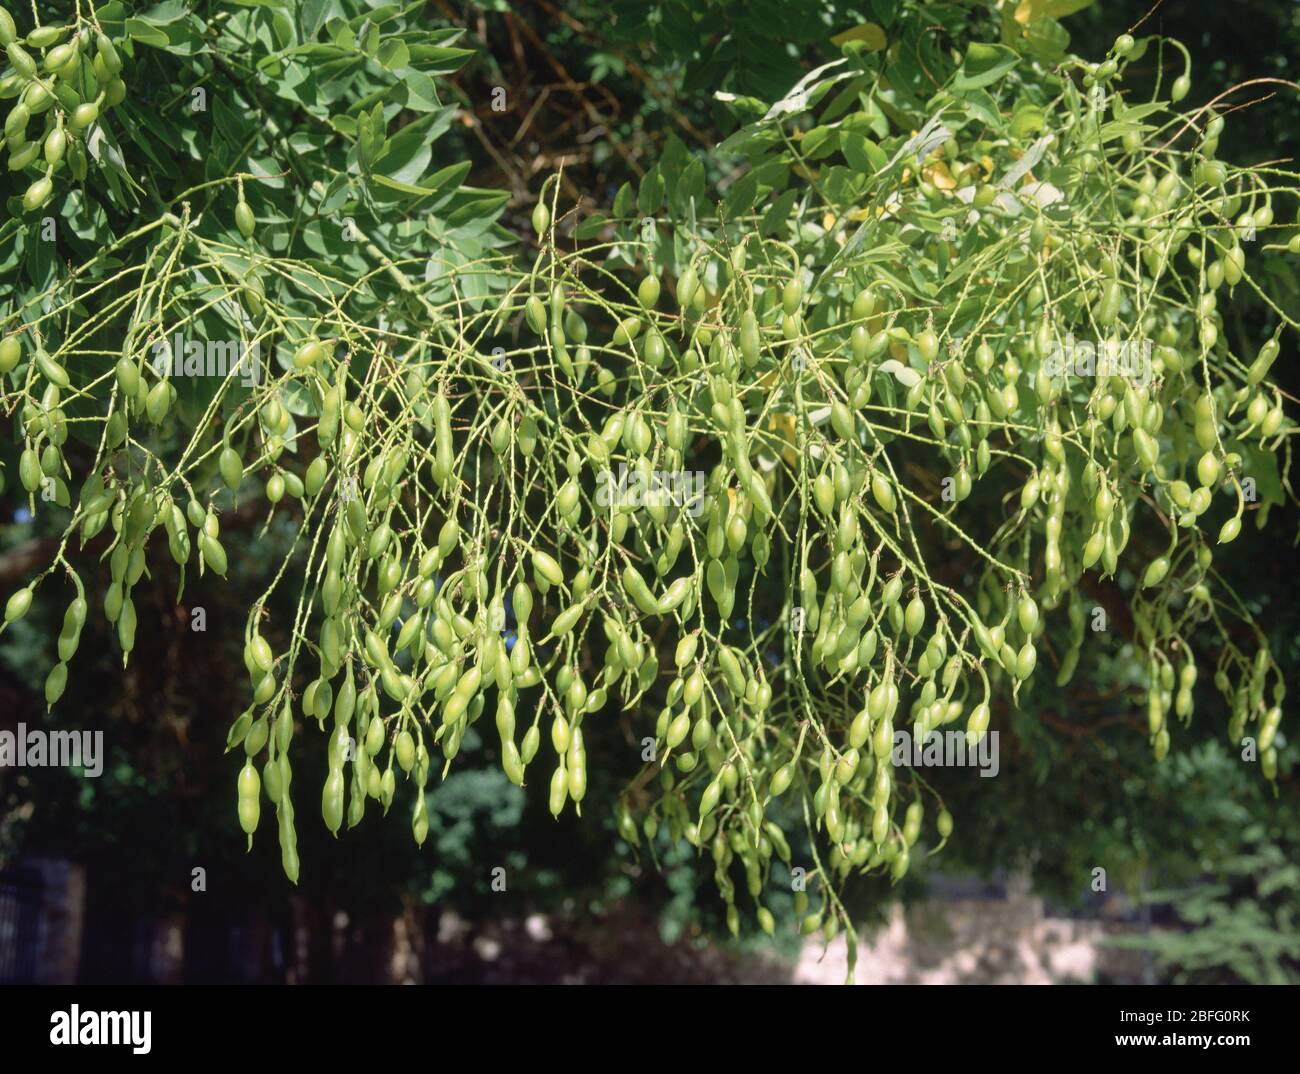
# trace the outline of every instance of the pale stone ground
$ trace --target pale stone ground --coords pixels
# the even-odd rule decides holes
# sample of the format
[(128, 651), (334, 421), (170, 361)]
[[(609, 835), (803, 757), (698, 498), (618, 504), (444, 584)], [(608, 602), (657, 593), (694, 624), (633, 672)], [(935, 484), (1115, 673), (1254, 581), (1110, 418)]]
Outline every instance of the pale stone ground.
[[(1040, 900), (1025, 895), (1002, 899), (948, 900), (924, 903), (906, 912), (895, 906), (885, 926), (859, 941), (855, 981), (861, 984), (1017, 984), (1090, 983), (1102, 975), (1112, 979), (1138, 980), (1141, 976), (1142, 959), (1130, 952), (1105, 948), (1103, 939), (1122, 930), (1105, 922), (1046, 917)], [(806, 943), (793, 970), (795, 983), (840, 984), (847, 978), (847, 943), (839, 936), (829, 945)]]

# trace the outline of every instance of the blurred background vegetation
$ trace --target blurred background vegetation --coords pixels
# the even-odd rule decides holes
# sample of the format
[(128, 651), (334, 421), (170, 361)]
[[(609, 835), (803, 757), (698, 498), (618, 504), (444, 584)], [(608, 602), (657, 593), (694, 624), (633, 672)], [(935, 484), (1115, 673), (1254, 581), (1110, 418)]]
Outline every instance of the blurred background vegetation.
[[(359, 831), (333, 841), (319, 824), (300, 825), (301, 883), (296, 893), (285, 883), (274, 839), (259, 840), (249, 855), (234, 819), (236, 758), (222, 753), (227, 727), (245, 703), (239, 592), (260, 591), (290, 536), (284, 518), (262, 537), (249, 518), (226, 584), (188, 577), (185, 609), (176, 608), (174, 565), (157, 548), (135, 598), (142, 622), (134, 658), (124, 673), (101, 618), (91, 616), (57, 724), (103, 730), (108, 753), (103, 778), (88, 781), (61, 770), (11, 770), (0, 775), (0, 866), (24, 856), (64, 857), (85, 865), (91, 915), (81, 975), (89, 980), (123, 980), (122, 956), (107, 939), (124, 916), (184, 913), (193, 925), (241, 922), (255, 906), (272, 920), (287, 918), (291, 894), (322, 923), (341, 910), (358, 919), (394, 914), (413, 904), (452, 910), (470, 922), (542, 912), (596, 919), (616, 906), (651, 919), (665, 939), (729, 944), (708, 863), (671, 851), (655, 863), (625, 846), (615, 833), (613, 806), (631, 767), (631, 733), (591, 737), (591, 781), (583, 817), (553, 821), (545, 806), (545, 780), (519, 791), (471, 733), (449, 778), (432, 785), (430, 839), (419, 851), (404, 826), (366, 817)], [(1300, 822), (1295, 739), (1282, 746), (1277, 795), (1229, 746), (1219, 696), (1204, 689), (1191, 730), (1179, 732), (1167, 762), (1156, 765), (1145, 742), (1145, 715), (1133, 700), (1126, 623), (1117, 620), (1086, 649), (1080, 671), (1065, 691), (1041, 680), (1016, 712), (998, 712), (1002, 751), (999, 777), (982, 781), (972, 769), (933, 770), (958, 826), (950, 845), (892, 895), (924, 898), (930, 870), (984, 877), (1027, 868), (1038, 890), (1062, 906), (1087, 912), (1094, 869), (1105, 868), (1109, 888), (1152, 901), (1168, 928), (1146, 940), (1161, 978), (1182, 981), (1300, 981)], [(814, 66), (839, 55), (831, 37), (870, 21), (887, 25), (895, 0), (530, 0), (526, 3), (433, 1), (427, 11), (431, 25), (460, 26), (477, 55), (444, 89), (463, 111), (442, 152), (474, 162), (467, 183), (512, 194), (502, 223), (521, 234), (543, 177), (563, 169), (562, 200), (592, 209), (671, 150), (703, 154), (711, 181), (726, 177), (732, 165), (715, 151), (732, 122), (713, 98), (719, 90), (771, 102)], [(1185, 0), (1155, 5), (1104, 0), (1061, 18), (1073, 52), (1099, 60), (1120, 32), (1169, 34), (1185, 42), (1193, 57), (1193, 105), (1255, 77), (1286, 77), (1300, 66), (1300, 6), (1289, 0)], [(1297, 521), (1293, 497), (1221, 567), (1266, 628), (1289, 681), (1300, 681), (1300, 623), (1294, 565)], [(46, 600), (0, 639), (0, 727), (46, 723), (40, 684), (51, 661), (63, 604)], [(1296, 160), (1295, 97), (1263, 84), (1227, 96), (1221, 157), (1245, 163)], [(8, 489), (0, 498), (0, 589), (7, 591), (28, 572), (55, 530)], [(1300, 288), (1292, 259), (1269, 262), (1278, 300), (1300, 317)], [(873, 880), (850, 892), (863, 922), (878, 916), (892, 893)], [(1244, 338), (1257, 338), (1264, 316), (1242, 297), (1231, 319)], [(1287, 337), (1275, 373), (1295, 401), (1294, 340)], [(190, 979), (223, 979), (234, 972), (197, 961)], [(207, 633), (191, 634), (188, 607), (206, 608)], [(191, 891), (191, 869), (205, 867), (208, 891), (199, 899)], [(492, 868), (507, 869), (508, 895), (491, 892)], [(315, 977), (331, 978), (329, 951), (320, 951)], [(799, 941), (784, 929), (776, 949), (791, 955)], [(325, 736), (306, 737), (323, 769)], [(237, 512), (222, 521), (231, 534), (241, 525)], [(1125, 87), (1142, 94), (1140, 72)], [(772, 945), (747, 935), (738, 944)]]

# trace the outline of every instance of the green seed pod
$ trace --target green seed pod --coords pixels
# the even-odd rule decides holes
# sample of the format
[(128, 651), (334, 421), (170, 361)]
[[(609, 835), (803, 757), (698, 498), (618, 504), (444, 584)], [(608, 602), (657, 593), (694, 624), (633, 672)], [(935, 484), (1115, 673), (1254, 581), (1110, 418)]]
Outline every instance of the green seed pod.
[(245, 755), (251, 758), (260, 753), (268, 741), (270, 728), (268, 719), (263, 717), (253, 721), (244, 740)]
[(30, 80), (35, 77), (37, 71), (35, 62), (29, 53), (16, 42), (12, 41), (6, 44), (6, 53), (11, 64), (16, 72), (24, 78)]
[(619, 322), (612, 335), (612, 343), (616, 346), (629, 346), (640, 332), (642, 325), (641, 318), (634, 316), (629, 316)]
[(9, 597), (5, 608), (4, 623), (6, 624), (17, 621), (23, 618), (31, 607), (33, 596), (33, 591), (31, 587), (26, 587), (18, 590)]
[(747, 366), (754, 367), (760, 358), (761, 339), (756, 316), (752, 309), (747, 309), (741, 314), (739, 339), (742, 358)]
[(0, 340), (0, 375), (12, 372), (16, 367), (22, 355), (21, 335), (15, 333)]
[(1197, 475), (1201, 485), (1208, 488), (1215, 484), (1220, 474), (1220, 464), (1218, 459), (1212, 451), (1207, 451), (1200, 458), (1197, 465)]
[(923, 627), (925, 619), (925, 607), (920, 595), (916, 593), (909, 602), (904, 614), (904, 625), (909, 635), (915, 637)]
[(12, 108), (5, 120), (4, 127), (5, 137), (11, 142), (26, 143), (26, 130), (31, 118), (31, 112), (25, 103), (19, 103)]
[(281, 767), (278, 758), (268, 758), (263, 767), (261, 775), (262, 783), (266, 791), (268, 799), (274, 804), (279, 805), (284, 792), (284, 781)]
[(540, 297), (534, 295), (529, 297), (525, 305), (525, 317), (529, 327), (539, 337), (545, 333), (547, 320), (545, 307)]
[(344, 805), (344, 779), (341, 767), (332, 767), (322, 788), (322, 816), (327, 828), (336, 836), (343, 823)]
[(549, 583), (557, 586), (563, 584), (563, 573), (557, 561), (548, 554), (540, 550), (535, 550), (532, 554), (531, 560), (535, 572)]
[[(47, 71), (57, 73), (70, 66), (79, 56), (76, 44), (72, 42), (68, 42), (49, 49), (44, 58), (43, 64)], [(36, 44), (29, 35), (29, 43)], [(33, 31), (34, 35), (40, 31)]]
[(323, 393), (320, 417), (317, 428), (317, 434), (318, 442), (322, 448), (328, 448), (333, 444), (338, 432), (341, 406), (341, 395), (339, 387), (335, 386), (328, 389)]
[(79, 637), (87, 612), (87, 604), (84, 598), (76, 597), (69, 605), (65, 613), (63, 624), (58, 640), (58, 653), (61, 661), (66, 662), (72, 658), (78, 647)]
[(871, 477), (871, 489), (873, 497), (879, 506), (888, 513), (893, 514), (897, 505), (892, 485), (882, 472), (877, 471)]
[(303, 479), (303, 493), (310, 498), (316, 497), (323, 488), (328, 475), (328, 464), (323, 456), (317, 456), (308, 466)]
[(170, 384), (164, 380), (160, 380), (149, 390), (146, 400), (146, 415), (151, 424), (158, 425), (165, 419), (171, 403)]
[(33, 493), (41, 487), (43, 480), (43, 475), (38, 454), (32, 448), (27, 448), (20, 454), (19, 469), (20, 480), (26, 492)]
[(70, 383), (69, 376), (64, 368), (42, 349), (38, 347), (35, 353), (34, 358), (37, 367), (48, 382), (56, 388), (67, 388)]
[(1017, 618), (1023, 632), (1027, 635), (1032, 635), (1038, 624), (1040, 617), (1038, 605), (1030, 594), (1024, 594), (1017, 603)]
[(782, 308), (785, 315), (793, 316), (802, 304), (804, 292), (801, 278), (797, 274), (786, 283), (782, 293)]
[(47, 676), (44, 686), (44, 692), (47, 703), (47, 710), (58, 702), (65, 690), (68, 672), (67, 664), (59, 661), (51, 670)]
[(204, 532), (199, 536), (199, 550), (204, 562), (208, 568), (221, 577), (225, 577), (227, 569), (227, 559), (225, 551), (218, 539)]
[(982, 739), (988, 728), (990, 720), (990, 711), (988, 705), (981, 703), (973, 709), (967, 723), (967, 740), (970, 745), (975, 745)]
[(55, 166), (62, 160), (66, 149), (67, 141), (66, 133), (60, 128), (55, 128), (46, 138), (44, 144), (44, 157), (48, 164)]
[(568, 783), (567, 774), (562, 764), (553, 771), (550, 783), (549, 798), (549, 809), (553, 816), (558, 817), (563, 808), (568, 796)]
[(232, 493), (237, 491), (242, 481), (244, 468), (242, 460), (234, 448), (227, 444), (221, 450), (218, 460), (218, 468), (223, 481)]
[(40, 469), (46, 477), (56, 477), (62, 472), (63, 460), (59, 450), (54, 444), (47, 444), (40, 454)]
[(256, 769), (248, 760), (241, 770), (237, 781), (238, 799), (238, 815), (241, 827), (251, 838), (257, 828), (260, 816), (260, 801), (261, 781)]
[(539, 200), (536, 204), (532, 212), (531, 219), (533, 229), (539, 237), (544, 236), (550, 224), (550, 213), (548, 208), (544, 202)]
[(1031, 641), (1025, 643), (1016, 655), (1014, 673), (1017, 679), (1022, 680), (1027, 679), (1032, 673), (1036, 664), (1036, 649)]
[(638, 287), (638, 300), (644, 309), (651, 310), (657, 305), (661, 292), (660, 283), (657, 277), (648, 274), (641, 281)]
[[(248, 204), (241, 199), (236, 205), (234, 219), (238, 230), (244, 238), (250, 238), (255, 230), (256, 222), (253, 212)], [(297, 364), (297, 355), (295, 355), (294, 363), (297, 368), (306, 368)]]
[(122, 70), (123, 63), (112, 41), (105, 35), (101, 33), (96, 36), (96, 45), (98, 57), (103, 60), (105, 66), (110, 73), (116, 75)]
[(133, 650), (137, 623), (136, 613), (132, 599), (127, 595), (123, 600), (121, 609), (116, 622), (119, 643), (124, 653), (128, 654)]
[(796, 762), (791, 761), (777, 769), (772, 778), (769, 789), (769, 793), (773, 798), (782, 796), (792, 783), (796, 773)]
[(70, 123), (74, 130), (82, 130), (95, 123), (99, 116), (99, 106), (94, 102), (84, 102), (76, 107), (71, 116)]

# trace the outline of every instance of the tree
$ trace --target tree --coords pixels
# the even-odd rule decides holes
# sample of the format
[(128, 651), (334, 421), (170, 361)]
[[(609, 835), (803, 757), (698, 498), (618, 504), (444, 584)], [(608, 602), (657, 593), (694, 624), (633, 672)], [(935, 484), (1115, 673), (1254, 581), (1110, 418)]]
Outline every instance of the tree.
[[(32, 30), (1, 24), (10, 61), (6, 134), (15, 187), (4, 396), (22, 443), (14, 469), (32, 510), (59, 534), (46, 565), (8, 600), (6, 630), (66, 578), (73, 590), (45, 697), (58, 704), (90, 605), (73, 542), (109, 559), (103, 608), (129, 661), (150, 538), (185, 572), (232, 573), (258, 519), (285, 539), (264, 587), (248, 590), (243, 649), (251, 700), (226, 737), (247, 758), (237, 778), (238, 818), (251, 843), (273, 805), (284, 872), (297, 880), (303, 792), (333, 834), (397, 803), (419, 844), (430, 828), (425, 791), (475, 737), (495, 738), (508, 781), (544, 785), (553, 815), (588, 806), (588, 746), (629, 780), (616, 806), (620, 834), (652, 854), (668, 840), (708, 852), (733, 933), (745, 914), (771, 933), (773, 874), (813, 881), (792, 899), (804, 931), (832, 934), (848, 920), (843, 885), (861, 872), (903, 878), (930, 814), (933, 850), (961, 834), (925, 764), (895, 763), (897, 738), (972, 749), (1010, 722), (1022, 730), (1045, 673), (1070, 684), (1098, 611), (1132, 642), (1123, 689), (1145, 695), (1151, 756), (1161, 763), (1209, 677), (1227, 703), (1229, 733), (1274, 781), (1284, 679), (1264, 633), (1225, 575), (1223, 550), (1285, 500), (1277, 450), (1292, 432), (1269, 374), (1295, 313), (1293, 175), (1271, 164), (1237, 167), (1216, 158), (1225, 116), (1177, 109), (1190, 90), (1174, 41), (1121, 35), (1100, 64), (1078, 59), (1042, 5), (873, 4), (874, 22), (837, 27), (836, 55), (797, 78), (744, 72), (713, 100), (732, 132), (715, 152), (694, 154), (674, 135), (643, 175), (598, 209), (575, 208), (561, 172), (544, 183), (531, 213), (532, 245), (498, 223), (508, 192), (463, 186), (472, 165), (437, 88), (471, 53), (414, 15), (338, 3), (193, 12), (167, 3), (130, 18), (118, 3)], [(649, 7), (669, 46), (690, 52), (684, 4)], [(146, 88), (190, 107), (161, 117), (139, 102)], [(1125, 91), (1137, 64), (1158, 70), (1149, 98)], [(290, 781), (323, 740), (327, 775)], [(806, 861), (788, 845), (798, 829), (809, 833)]]

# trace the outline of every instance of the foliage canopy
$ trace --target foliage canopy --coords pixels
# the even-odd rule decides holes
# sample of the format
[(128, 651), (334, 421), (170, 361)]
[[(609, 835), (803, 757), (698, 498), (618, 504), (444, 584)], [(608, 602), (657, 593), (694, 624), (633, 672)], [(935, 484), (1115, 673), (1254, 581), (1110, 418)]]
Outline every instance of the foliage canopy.
[[(1295, 173), (1217, 159), (1225, 118), (1208, 106), (1185, 112), (1191, 60), (1175, 40), (1122, 35), (1099, 64), (1075, 57), (1051, 4), (872, 3), (874, 22), (846, 28), (837, 7), (817, 5), (809, 40), (834, 22), (834, 59), (747, 68), (744, 39), (791, 5), (723, 5), (735, 31), (706, 53), (685, 4), (615, 5), (615, 37), (649, 31), (726, 118), (729, 137), (705, 154), (669, 134), (656, 162), (604, 204), (574, 206), (559, 172), (537, 192), (530, 242), (501, 224), (509, 192), (464, 185), (472, 165), (443, 83), (472, 56), (455, 29), (430, 29), (420, 8), (329, 2), (186, 6), (171, 0), (137, 13), (118, 3), (2, 18), (10, 215), (0, 230), (3, 402), (19, 442), (3, 473), (63, 527), (51, 561), (7, 600), (6, 628), (66, 581), (72, 590), (45, 696), (57, 707), (87, 615), (104, 613), (129, 661), (141, 620), (131, 596), (158, 544), (185, 573), (231, 570), (231, 520), (293, 521), (268, 589), (251, 597), (243, 639), (251, 700), (226, 739), (247, 758), (237, 778), (237, 816), (251, 842), (271, 804), (285, 873), (296, 882), (302, 802), (335, 834), (397, 804), (419, 844), (430, 832), (425, 788), (447, 775), (468, 734), (496, 738), (507, 779), (546, 782), (551, 813), (587, 806), (587, 739), (625, 739), (618, 830), (634, 846), (688, 845), (709, 854), (733, 932), (745, 915), (771, 933), (770, 872), (796, 866), (787, 829), (807, 830), (811, 886), (793, 899), (803, 932), (833, 935), (848, 919), (841, 886), (863, 871), (901, 880), (918, 850), (945, 846), (957, 823), (925, 768), (892, 763), (895, 732), (975, 747), (1048, 677), (1069, 684), (1100, 611), (1122, 619), (1132, 643), (1126, 690), (1145, 697), (1151, 756), (1160, 763), (1197, 705), (1274, 780), (1284, 678), (1263, 630), (1221, 566), (1287, 498), (1290, 422), (1270, 374), (1295, 313)], [(73, 565), (74, 542), (109, 564), (101, 598)], [(309, 735), (327, 740), (324, 777), (297, 764)], [(1126, 91), (1129, 69), (1156, 71), (1149, 95)]]

